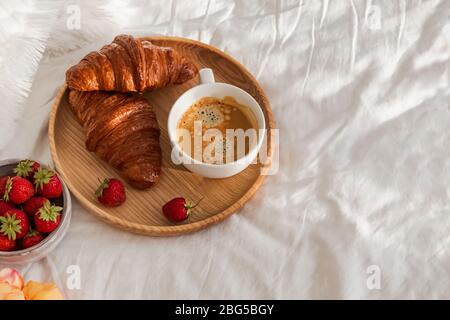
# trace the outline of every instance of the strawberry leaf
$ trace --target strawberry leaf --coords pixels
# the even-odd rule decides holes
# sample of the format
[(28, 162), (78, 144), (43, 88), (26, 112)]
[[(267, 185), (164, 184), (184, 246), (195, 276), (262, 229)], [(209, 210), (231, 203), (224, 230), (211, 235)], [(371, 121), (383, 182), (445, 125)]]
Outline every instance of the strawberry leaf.
[(12, 188), (12, 186), (13, 182), (11, 177), (8, 177), (8, 179), (5, 186), (5, 192), (3, 196), (3, 200), (6, 202), (9, 202), (9, 194)]
[(27, 237), (35, 236), (36, 235), (37, 235), (41, 234), (37, 231), (33, 229), (30, 229), (30, 230), (26, 236)]
[(33, 171), (32, 167), (34, 163), (35, 162), (27, 159), (25, 160), (20, 161), (14, 170), (13, 170), (16, 175), (24, 178), (28, 177), (28, 174)]
[(95, 196), (98, 198), (102, 196), (105, 189), (109, 187), (109, 179), (105, 178), (103, 181), (99, 179), (100, 184), (96, 191), (95, 192)]
[(39, 209), (38, 214), (39, 212), (39, 218), (43, 221), (47, 221), (56, 222), (58, 217), (60, 213), (59, 212), (63, 210), (63, 208), (55, 205), (51, 205), (50, 201), (46, 201), (43, 206)]
[(1, 233), (8, 237), (9, 240), (16, 240), (16, 234), (21, 232), (21, 227), (20, 222), (21, 222), (18, 218), (17, 220), (15, 214), (11, 215), (7, 214), (6, 216), (0, 217), (1, 226), (0, 229), (0, 233)]
[(40, 188), (41, 190), (44, 185), (49, 183), (51, 178), (53, 177), (55, 173), (52, 171), (45, 168), (39, 168), (37, 172), (34, 174), (35, 186), (36, 190)]

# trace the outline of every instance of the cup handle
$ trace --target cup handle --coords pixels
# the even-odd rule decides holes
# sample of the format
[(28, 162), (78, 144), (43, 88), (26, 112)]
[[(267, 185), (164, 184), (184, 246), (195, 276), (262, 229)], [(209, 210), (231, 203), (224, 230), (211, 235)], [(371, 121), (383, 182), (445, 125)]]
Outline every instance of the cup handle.
[(200, 81), (201, 84), (214, 83), (215, 83), (214, 73), (213, 73), (212, 69), (208, 68), (204, 68), (199, 71)]

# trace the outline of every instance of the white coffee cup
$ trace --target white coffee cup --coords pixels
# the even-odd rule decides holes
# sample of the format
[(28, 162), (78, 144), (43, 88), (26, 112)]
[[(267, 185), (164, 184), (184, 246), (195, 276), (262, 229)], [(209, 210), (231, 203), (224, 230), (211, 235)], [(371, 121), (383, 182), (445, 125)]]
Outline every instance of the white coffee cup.
[[(172, 107), (169, 114), (167, 127), (169, 138), (173, 147), (172, 156), (178, 163), (182, 163), (187, 169), (202, 176), (209, 178), (224, 178), (232, 176), (246, 169), (256, 158), (264, 140), (266, 127), (264, 114), (260, 106), (252, 96), (243, 90), (235, 86), (228, 84), (215, 82), (213, 71), (207, 67), (199, 71), (200, 79), (200, 84), (188, 90), (179, 97)], [(257, 143), (252, 147), (246, 155), (235, 161), (222, 164), (213, 164), (202, 162), (191, 157), (183, 151), (178, 142), (177, 128), (179, 120), (182, 116), (195, 102), (204, 97), (214, 97), (222, 99), (227, 96), (233, 97), (239, 103), (248, 107), (253, 114), (259, 131)]]

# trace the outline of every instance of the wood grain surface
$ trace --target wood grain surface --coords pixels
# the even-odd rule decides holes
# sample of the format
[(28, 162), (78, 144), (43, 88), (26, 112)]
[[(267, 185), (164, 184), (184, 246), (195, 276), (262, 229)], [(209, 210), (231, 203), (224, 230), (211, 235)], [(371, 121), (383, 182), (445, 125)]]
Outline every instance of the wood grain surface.
[[(56, 168), (73, 194), (87, 210), (112, 225), (132, 232), (154, 236), (178, 235), (199, 230), (223, 220), (242, 207), (262, 184), (265, 176), (260, 174), (262, 166), (258, 163), (250, 166), (238, 175), (224, 179), (207, 179), (187, 171), (184, 167), (172, 164), (170, 154), (171, 148), (167, 132), (167, 119), (170, 108), (178, 97), (185, 91), (198, 83), (198, 76), (190, 81), (181, 85), (168, 87), (143, 94), (154, 107), (161, 130), (160, 142), (163, 156), (162, 172), (160, 182), (150, 189), (140, 191), (127, 186), (127, 201), (118, 208), (106, 208), (99, 203), (93, 195), (98, 183), (97, 178), (110, 177), (120, 177), (110, 166), (85, 149), (85, 138), (82, 128), (77, 122), (69, 107), (67, 100), (67, 88), (64, 84), (55, 100), (49, 122), (49, 141), (52, 155)], [(193, 40), (171, 37), (146, 37), (156, 45), (173, 47), (197, 64), (199, 68), (208, 67), (213, 69), (217, 82), (226, 82), (242, 88), (254, 97), (264, 110), (268, 131), (268, 155), (272, 156), (271, 130), (276, 126), (268, 99), (254, 77), (237, 61), (223, 52), (211, 46)], [(172, 224), (163, 216), (161, 208), (170, 199), (181, 196), (195, 202), (204, 197), (190, 219), (181, 224)]]

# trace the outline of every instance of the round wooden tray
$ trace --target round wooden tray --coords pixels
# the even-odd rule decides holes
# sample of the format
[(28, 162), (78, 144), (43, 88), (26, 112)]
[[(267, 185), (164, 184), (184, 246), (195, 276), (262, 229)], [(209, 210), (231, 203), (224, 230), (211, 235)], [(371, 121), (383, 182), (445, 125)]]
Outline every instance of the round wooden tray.
[[(56, 168), (73, 194), (85, 208), (105, 221), (115, 226), (132, 232), (154, 236), (162, 236), (177, 235), (195, 231), (221, 221), (243, 206), (262, 184), (264, 177), (261, 173), (261, 163), (252, 165), (238, 175), (220, 180), (204, 178), (188, 171), (182, 166), (175, 166), (170, 159), (171, 148), (166, 128), (168, 113), (175, 100), (185, 91), (198, 83), (198, 77), (181, 85), (168, 87), (143, 94), (154, 107), (161, 130), (161, 144), (163, 160), (161, 176), (158, 184), (148, 190), (140, 191), (127, 186), (127, 201), (118, 208), (107, 208), (101, 205), (93, 195), (98, 183), (97, 178), (120, 176), (110, 166), (85, 149), (85, 138), (82, 128), (77, 122), (69, 107), (67, 100), (67, 88), (64, 84), (55, 100), (49, 122), (49, 140), (51, 152)], [(264, 110), (267, 129), (272, 130), (275, 125), (274, 119), (268, 99), (254, 77), (237, 61), (220, 50), (200, 42), (181, 38), (169, 37), (145, 37), (156, 45), (173, 47), (197, 64), (199, 68), (208, 67), (214, 70), (216, 81), (229, 83), (242, 88), (254, 97)], [(164, 203), (179, 195), (193, 202), (205, 197), (189, 220), (182, 224), (173, 225), (163, 215), (161, 209)], [(267, 132), (269, 158), (272, 154), (271, 131)]]

